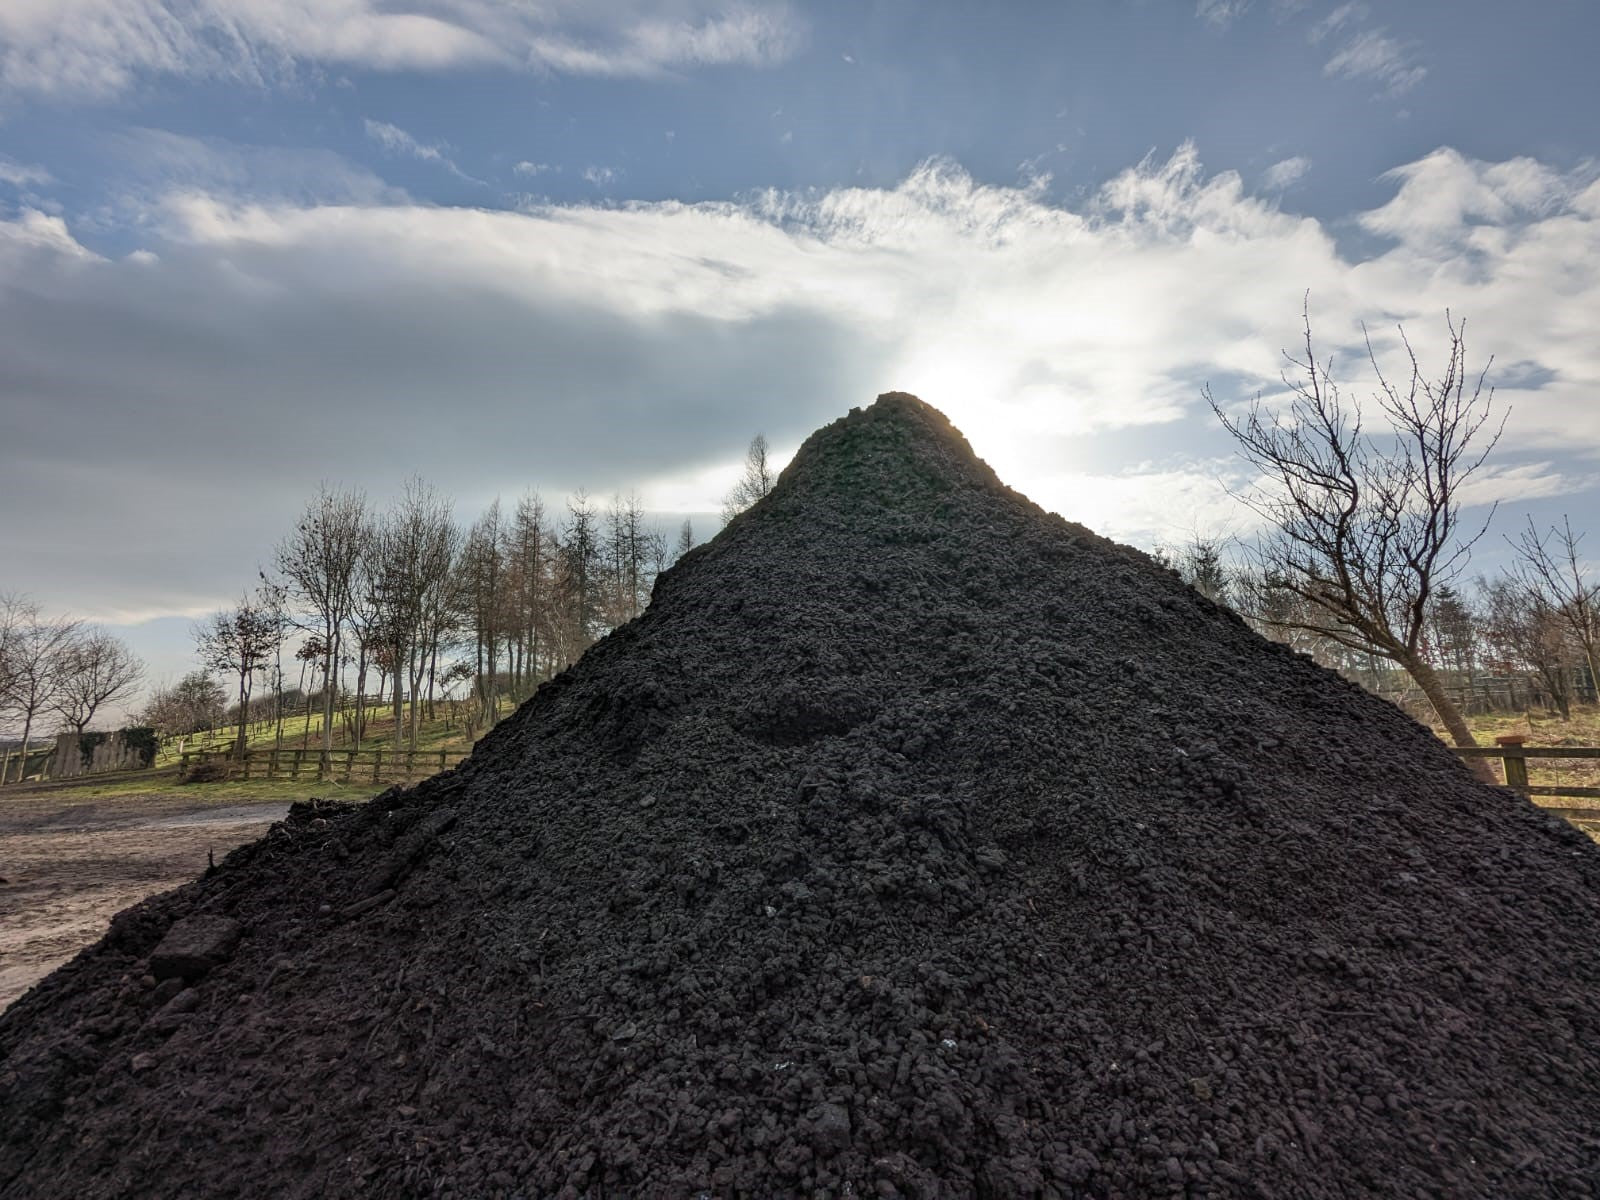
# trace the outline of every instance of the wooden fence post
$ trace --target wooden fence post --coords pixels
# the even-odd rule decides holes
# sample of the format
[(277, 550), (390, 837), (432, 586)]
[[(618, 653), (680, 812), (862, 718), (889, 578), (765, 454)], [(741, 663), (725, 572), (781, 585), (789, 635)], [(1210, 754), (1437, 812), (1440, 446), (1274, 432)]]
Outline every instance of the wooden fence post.
[(439, 752), (439, 772), (443, 772), (446, 768), (446, 751), (442, 749)]
[(384, 751), (380, 748), (374, 752), (374, 757), (372, 777), (372, 783), (376, 785), (380, 780), (381, 767)]
[(1526, 737), (1522, 735), (1504, 735), (1496, 738), (1496, 744), (1508, 752), (1502, 756), (1506, 786), (1527, 795), (1529, 791), (1529, 782), (1526, 757), (1523, 748), (1526, 742)]
[(356, 752), (353, 749), (346, 752), (346, 759), (344, 775), (344, 783), (348, 784), (351, 782), (355, 755)]

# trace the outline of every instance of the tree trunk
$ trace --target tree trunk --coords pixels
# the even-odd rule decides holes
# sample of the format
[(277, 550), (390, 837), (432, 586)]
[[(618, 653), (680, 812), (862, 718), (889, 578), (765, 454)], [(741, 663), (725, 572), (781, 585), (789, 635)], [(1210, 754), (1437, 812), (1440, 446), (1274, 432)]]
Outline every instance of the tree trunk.
[(339, 645), (337, 633), (330, 637), (324, 667), (323, 732), (322, 740), (323, 744), (322, 767), (325, 772), (331, 760), (331, 752), (333, 740), (333, 718), (335, 694), (332, 672), (336, 668)]
[(436, 634), (431, 643), (428, 672), (427, 710), (430, 721), (435, 719), (435, 689), (436, 671), (439, 641)]
[(18, 774), (16, 782), (20, 784), (25, 782), (31, 727), (34, 714), (31, 709), (25, 713), (25, 723), (19, 760)]
[(395, 650), (395, 662), (392, 679), (393, 691), (392, 704), (395, 724), (394, 737), (394, 747), (397, 755), (404, 750), (403, 690), (400, 685), (404, 676), (402, 669), (403, 656), (398, 645)]
[(247, 729), (248, 715), (248, 692), (245, 681), (247, 677), (242, 672), (240, 683), (238, 700), (239, 708), (239, 720), (235, 739), (234, 754), (235, 759), (242, 760), (244, 756), (248, 739)]
[(1418, 685), (1447, 729), (1454, 745), (1461, 747), (1470, 747), (1478, 745), (1469, 727), (1457, 706), (1451, 701), (1436, 671), (1424, 658), (1415, 654), (1407, 654), (1398, 661)]
[(408, 678), (411, 696), (411, 706), (409, 716), (409, 731), (408, 735), (409, 749), (414, 752), (417, 748), (420, 716), (419, 696), (422, 677), (426, 661), (421, 647), (414, 644), (408, 664)]
[[(1431, 665), (1418, 655), (1413, 654), (1397, 659), (1399, 663), (1420, 687), (1449, 733), (1454, 745), (1458, 747), (1472, 747), (1478, 744), (1458, 708), (1449, 698), (1439, 677)], [(1499, 783), (1485, 759), (1473, 759), (1468, 762), (1469, 767), (1480, 780), (1490, 783)]]
[(365, 704), (365, 687), (367, 672), (367, 651), (364, 643), (359, 653), (357, 679), (354, 750), (359, 752), (365, 732), (366, 711)]

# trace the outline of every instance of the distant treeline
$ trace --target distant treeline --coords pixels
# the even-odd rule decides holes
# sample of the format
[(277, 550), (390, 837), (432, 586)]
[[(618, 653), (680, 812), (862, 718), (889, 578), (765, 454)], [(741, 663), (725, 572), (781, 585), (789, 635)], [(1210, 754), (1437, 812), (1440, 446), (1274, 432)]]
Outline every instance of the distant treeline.
[[(1582, 538), (1564, 518), (1561, 526), (1539, 536), (1531, 525), (1509, 542), (1514, 554), (1507, 568), (1495, 576), (1479, 575), (1464, 587), (1442, 585), (1428, 598), (1419, 649), (1466, 708), (1544, 706), (1567, 718), (1573, 703), (1597, 701), (1594, 650), (1600, 639), (1600, 581), (1589, 571), (1580, 551)], [(1158, 547), (1154, 555), (1203, 594), (1234, 609), (1261, 634), (1286, 643), (1374, 691), (1395, 697), (1409, 689), (1405, 673), (1359, 644), (1362, 639), (1343, 629), (1296, 590), (1250, 561), (1250, 555), (1222, 538), (1197, 537), (1180, 546)]]
[[(143, 664), (122, 641), (96, 626), (65, 616), (51, 616), (29, 597), (0, 594), (0, 719), (20, 729), (19, 745), (25, 749), (48, 722), (54, 729), (82, 734), (99, 713), (133, 697), (143, 675)], [(26, 754), (18, 755), (17, 777), (26, 774)], [(5, 782), (6, 769), (0, 769), (0, 782)]]
[[(554, 511), (532, 490), (507, 507), (498, 498), (469, 523), (458, 519), (451, 502), (421, 478), (412, 478), (389, 505), (376, 508), (358, 491), (321, 487), (272, 555), (272, 563), (237, 604), (196, 627), (196, 644), (204, 670), (156, 694), (143, 719), (168, 733), (212, 727), (225, 709), (233, 716), (242, 746), (247, 725), (269, 702), (275, 720), (314, 699), (323, 712), (323, 747), (332, 747), (335, 711), (344, 713), (349, 741), (359, 749), (375, 705), (392, 708), (395, 744), (416, 746), (419, 724), (439, 700), (470, 700), (465, 716), (469, 730), (494, 719), (503, 696), (518, 700), (575, 660), (599, 637), (643, 612), (657, 576), (696, 544), (689, 520), (668, 531), (647, 513), (638, 494), (629, 490), (600, 503), (580, 490)], [(766, 495), (773, 483), (765, 439), (758, 435), (750, 445), (743, 474), (724, 502), (724, 522)], [(230, 680), (227, 696), (218, 695), (216, 675)]]

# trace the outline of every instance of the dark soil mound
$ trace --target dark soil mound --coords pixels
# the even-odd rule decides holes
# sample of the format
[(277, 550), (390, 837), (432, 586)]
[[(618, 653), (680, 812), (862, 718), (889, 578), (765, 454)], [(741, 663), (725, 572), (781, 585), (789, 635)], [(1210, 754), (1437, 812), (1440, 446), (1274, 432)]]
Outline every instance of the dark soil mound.
[(0, 1020), (0, 1185), (9, 1196), (904, 1196), (1595, 1197), (1600, 1187), (1600, 856), (1586, 838), (1510, 793), (1481, 785), (1425, 731), (1398, 711), (1250, 631), (1139, 554), (1044, 513), (1000, 484), (938, 412), (897, 393), (816, 433), (767, 499), (661, 579), (652, 608), (543, 689), (456, 771), (349, 811), (306, 807), (198, 882), (120, 915), (106, 939), (37, 987)]

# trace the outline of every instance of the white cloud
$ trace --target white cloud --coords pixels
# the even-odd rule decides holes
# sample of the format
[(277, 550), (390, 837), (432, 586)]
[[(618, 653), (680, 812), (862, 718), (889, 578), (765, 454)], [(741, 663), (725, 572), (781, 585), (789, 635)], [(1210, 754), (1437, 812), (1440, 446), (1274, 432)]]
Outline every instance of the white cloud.
[(365, 118), (364, 127), (367, 136), (392, 153), (404, 155), (441, 166), (460, 179), (476, 183), (483, 182), (463, 172), (448, 154), (449, 147), (442, 143), (423, 143), (403, 129), (390, 123)]
[(1057, 473), (1030, 495), (1036, 502), (1103, 535), (1147, 547), (1160, 542), (1181, 543), (1188, 534), (1226, 529), (1236, 537), (1255, 528), (1260, 520), (1229, 496), (1224, 487), (1242, 484), (1234, 459), (1219, 459), (1167, 470), (1147, 463), (1119, 472), (1073, 471)]
[(427, 161), (446, 162), (442, 147), (438, 145), (421, 143), (404, 130), (390, 123), (365, 119), (364, 126), (367, 136), (391, 151), (405, 154)]
[(1263, 186), (1270, 191), (1284, 191), (1298, 183), (1310, 170), (1312, 163), (1310, 158), (1303, 156), (1294, 156), (1275, 163), (1264, 172), (1262, 178)]
[(406, 202), (406, 192), (391, 186), (369, 170), (329, 150), (244, 144), (215, 138), (199, 138), (150, 128), (134, 128), (98, 138), (93, 148), (117, 179), (117, 195), (95, 222), (100, 225), (143, 221), (169, 195), (190, 192), (223, 195), (251, 195), (261, 202), (297, 205), (336, 204), (376, 204)]
[(1338, 6), (1322, 19), (1314, 24), (1309, 34), (1310, 41), (1316, 43), (1340, 29), (1359, 22), (1367, 17), (1369, 11), (1366, 3), (1352, 2)]
[(1251, 0), (1197, 0), (1196, 9), (1196, 17), (1218, 28), (1225, 28), (1230, 25), (1249, 9)]
[(307, 65), (334, 65), (382, 70), (434, 71), (479, 66), (613, 76), (645, 76), (725, 64), (762, 65), (785, 60), (803, 43), (804, 26), (784, 3), (755, 1), (730, 7), (705, 0), (607, 0), (601, 3), (559, 0), (535, 6), (474, 0), (415, 0), (399, 13), (383, 0), (9, 0), (0, 7), (0, 89), (51, 96), (102, 99), (116, 95), (147, 74), (268, 82)]
[(585, 167), (581, 174), (582, 179), (597, 188), (603, 189), (608, 187), (616, 181), (622, 174), (621, 169), (605, 166), (590, 165)]
[(1398, 96), (1415, 87), (1427, 74), (1426, 68), (1415, 61), (1415, 55), (1411, 48), (1390, 37), (1382, 29), (1362, 31), (1331, 57), (1324, 66), (1323, 73), (1330, 77), (1373, 80), (1382, 86), (1383, 93), (1389, 96)]
[(1361, 216), (1361, 224), (1368, 231), (1414, 242), (1435, 239), (1458, 243), (1469, 221), (1500, 225), (1551, 212), (1575, 198), (1580, 177), (1563, 175), (1530, 158), (1522, 157), (1492, 164), (1470, 160), (1451, 148), (1440, 148), (1419, 160), (1388, 172), (1384, 178), (1401, 184), (1395, 196), (1386, 204)]
[(50, 172), (42, 167), (20, 163), (6, 155), (0, 154), (0, 182), (16, 187), (47, 184), (54, 181)]
[[(384, 489), (397, 461), (420, 467), (468, 506), (496, 490), (642, 487), (656, 503), (714, 509), (726, 472), (755, 430), (788, 445), (825, 419), (892, 387), (913, 391), (946, 410), (1008, 482), (1073, 516), (1123, 536), (1179, 535), (1228, 506), (1216, 475), (1229, 450), (1198, 394), (1208, 380), (1223, 401), (1273, 391), (1308, 288), (1319, 342), (1359, 392), (1363, 318), (1387, 364), (1402, 321), (1426, 363), (1437, 362), (1446, 308), (1469, 319), (1471, 362), (1498, 354), (1515, 413), (1489, 482), (1509, 500), (1585, 486), (1600, 458), (1600, 353), (1591, 318), (1600, 308), (1600, 183), (1524, 160), (1482, 164), (1445, 149), (1392, 173), (1396, 197), (1359, 220), (1391, 241), (1366, 259), (1349, 259), (1321, 223), (1283, 211), (1278, 194), (1254, 194), (1235, 172), (1208, 175), (1189, 145), (1120, 173), (1084, 203), (1056, 204), (1041, 188), (985, 186), (950, 161), (927, 162), (896, 187), (756, 195), (738, 203), (551, 206), (522, 214), (373, 201), (248, 203), (216, 187), (167, 196), (146, 227), (153, 259), (104, 261), (82, 247), (62, 220), (35, 212), (0, 224), (0, 389), (9, 417), (0, 453), (0, 505), (39, 513), (26, 530), (0, 529), (0, 555), (19, 579), (40, 572), (55, 548), (137, 492), (152, 529), (185, 530), (199, 513), (238, 513), (223, 565), (245, 577), (307, 489), (325, 476)], [(142, 543), (116, 562), (130, 609), (157, 604), (200, 569)], [(62, 422), (119, 431), (104, 443), (58, 437)], [(172, 430), (216, 430), (219, 449), (207, 452)], [(251, 434), (247, 457), (224, 452), (238, 430)], [(355, 448), (335, 431), (362, 430)]]
[(534, 177), (547, 173), (559, 173), (562, 169), (558, 165), (528, 161), (519, 161), (513, 168), (515, 175)]
[(0, 219), (0, 262), (16, 267), (27, 255), (48, 268), (103, 260), (76, 240), (61, 217), (47, 214), (31, 208), (24, 208), (16, 219)]
[(1549, 461), (1540, 461), (1510, 465), (1492, 462), (1487, 462), (1468, 481), (1461, 491), (1460, 498), (1464, 505), (1485, 505), (1493, 503), (1524, 502), (1567, 495), (1595, 486), (1600, 479), (1594, 472), (1574, 472), (1570, 467), (1563, 468)]

